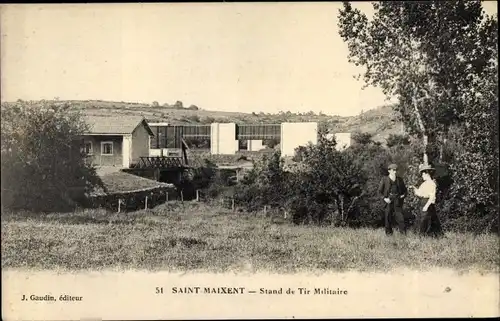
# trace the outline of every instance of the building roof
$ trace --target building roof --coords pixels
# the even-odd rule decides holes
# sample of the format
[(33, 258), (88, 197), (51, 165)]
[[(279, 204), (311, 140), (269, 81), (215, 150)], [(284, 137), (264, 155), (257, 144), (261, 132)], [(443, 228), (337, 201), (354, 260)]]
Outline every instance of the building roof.
[(160, 187), (170, 187), (175, 188), (173, 184), (158, 182), (154, 180), (145, 178), (122, 171), (113, 171), (105, 172), (107, 170), (97, 169), (97, 173), (104, 186), (97, 187), (89, 194), (93, 195), (106, 194), (115, 194), (137, 192), (151, 190)]
[(103, 134), (110, 135), (114, 134), (119, 135), (132, 134), (135, 129), (142, 123), (150, 135), (154, 137), (154, 135), (146, 120), (141, 116), (120, 116), (116, 117), (96, 116), (85, 115), (84, 120), (90, 127), (90, 132), (86, 134), (95, 135)]

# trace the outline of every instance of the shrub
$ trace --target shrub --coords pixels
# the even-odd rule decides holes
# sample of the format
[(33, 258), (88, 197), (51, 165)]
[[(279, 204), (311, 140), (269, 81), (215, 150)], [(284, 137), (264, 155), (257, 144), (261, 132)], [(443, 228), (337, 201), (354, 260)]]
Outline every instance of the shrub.
[(394, 134), (390, 134), (387, 139), (386, 141), (387, 147), (390, 147), (402, 145), (408, 145), (410, 144), (410, 140), (408, 136), (404, 135)]
[(369, 133), (354, 132), (352, 136), (353, 141), (358, 144), (365, 145), (372, 143), (373, 143), (373, 139), (372, 141), (373, 135)]
[(294, 155), (292, 159), (295, 162), (299, 162), (303, 161), (304, 157), (304, 154), (306, 151), (307, 150), (305, 146), (300, 146), (294, 149)]
[(264, 154), (262, 159), (254, 164), (254, 168), (247, 173), (240, 184), (236, 186), (234, 197), (238, 204), (250, 211), (261, 208), (265, 205), (273, 207), (282, 207), (288, 193), (288, 187), (287, 176), (284, 170), (284, 163), (280, 151), (276, 151), (269, 156)]
[(80, 149), (80, 135), (87, 131), (87, 127), (78, 113), (69, 111), (69, 106), (52, 102), (30, 103), (19, 102), (12, 104), (2, 104), (1, 132), (2, 180), (2, 204), (4, 208), (17, 209), (26, 209), (36, 211), (60, 211), (70, 209), (76, 205), (73, 201), (80, 201), (85, 198), (85, 194), (97, 187), (103, 187), (93, 167), (87, 163)]
[(303, 157), (304, 168), (290, 176), (290, 190), (287, 197), (294, 222), (322, 224), (328, 219), (332, 222), (346, 221), (350, 216), (352, 208), (357, 197), (355, 190), (364, 187), (367, 178), (361, 167), (355, 160), (353, 154), (341, 152), (335, 149), (336, 140), (330, 140), (320, 133), (317, 145), (309, 144), (304, 151)]
[(273, 138), (271, 139), (264, 139), (262, 142), (263, 145), (267, 147), (272, 149), (280, 144), (280, 140), (277, 138)]

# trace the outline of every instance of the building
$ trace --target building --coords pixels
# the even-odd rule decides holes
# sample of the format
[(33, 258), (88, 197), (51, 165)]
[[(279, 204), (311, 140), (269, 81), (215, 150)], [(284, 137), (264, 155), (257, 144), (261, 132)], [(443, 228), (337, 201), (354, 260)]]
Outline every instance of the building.
[(214, 155), (230, 155), (242, 150), (252, 152), (257, 152), (278, 145), (283, 156), (293, 156), (297, 147), (304, 146), (309, 143), (317, 144), (318, 124), (313, 122), (270, 124), (217, 123), (198, 125), (170, 125), (166, 123), (159, 123), (151, 122), (150, 126), (155, 134), (151, 141), (150, 156), (178, 156), (183, 140), (189, 145), (198, 145), (193, 148), (202, 148)]
[(298, 122), (294, 123), (281, 123), (281, 156), (295, 156), (295, 149), (301, 146), (306, 146), (310, 143), (314, 145), (317, 144), (318, 136), (318, 123), (314, 122)]
[(140, 116), (124, 116), (114, 117), (92, 116), (87, 116), (83, 119), (90, 126), (90, 131), (83, 136), (84, 151), (91, 156), (91, 160), (95, 166), (110, 166), (124, 168), (129, 168), (131, 164), (138, 163), (140, 157), (145, 157), (149, 156), (150, 144), (150, 137), (154, 135), (146, 120)]
[(182, 157), (182, 149), (191, 143), (198, 145), (204, 141), (205, 141), (206, 149), (209, 149), (210, 143), (210, 125), (175, 125), (163, 122), (148, 122), (149, 125), (154, 135), (150, 140), (150, 146), (149, 155), (155, 157), (155, 156)]

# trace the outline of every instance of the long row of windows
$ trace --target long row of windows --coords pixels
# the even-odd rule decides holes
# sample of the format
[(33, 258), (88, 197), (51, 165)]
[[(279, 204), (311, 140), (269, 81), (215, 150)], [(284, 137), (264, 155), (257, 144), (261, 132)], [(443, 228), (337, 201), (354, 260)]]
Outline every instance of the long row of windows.
[[(175, 125), (171, 126), (151, 126), (154, 135), (151, 139), (151, 148), (181, 148), (181, 139), (183, 139), (187, 142), (193, 143), (193, 145), (200, 145), (199, 148), (206, 148), (209, 143), (211, 134), (211, 129), (210, 125)], [(244, 140), (259, 140), (279, 139), (281, 132), (281, 124), (238, 124), (236, 128), (236, 135), (235, 139)]]
[(241, 124), (237, 126), (237, 137), (241, 139), (266, 139), (279, 138), (281, 133), (281, 125), (277, 124)]

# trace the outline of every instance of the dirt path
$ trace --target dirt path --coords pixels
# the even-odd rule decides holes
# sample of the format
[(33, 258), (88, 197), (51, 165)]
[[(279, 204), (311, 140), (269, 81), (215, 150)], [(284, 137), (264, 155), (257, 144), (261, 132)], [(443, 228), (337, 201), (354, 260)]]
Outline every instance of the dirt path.
[[(459, 273), (448, 270), (434, 270), (423, 272), (404, 270), (388, 273), (365, 273), (349, 272), (345, 273), (280, 275), (239, 273), (213, 274), (160, 272), (156, 273), (136, 271), (120, 272), (113, 271), (72, 274), (49, 272), (2, 271), (3, 319), (50, 319), (54, 320), (88, 318), (119, 319), (188, 318), (266, 318), (347, 317), (473, 317), (499, 315), (499, 274)], [(64, 302), (60, 301), (50, 302), (20, 301), (23, 295), (51, 295), (58, 301), (60, 295), (83, 297), (81, 301)], [(244, 287), (243, 294), (204, 294), (205, 287)], [(189, 287), (195, 292), (196, 286), (200, 287), (199, 293), (179, 293), (181, 288)], [(270, 291), (282, 289), (282, 294), (260, 294), (261, 288)], [(163, 287), (163, 294), (155, 294), (157, 288)], [(324, 294), (314, 294), (316, 288)], [(295, 294), (287, 294), (289, 287)], [(177, 293), (173, 294), (173, 287), (177, 287)]]

